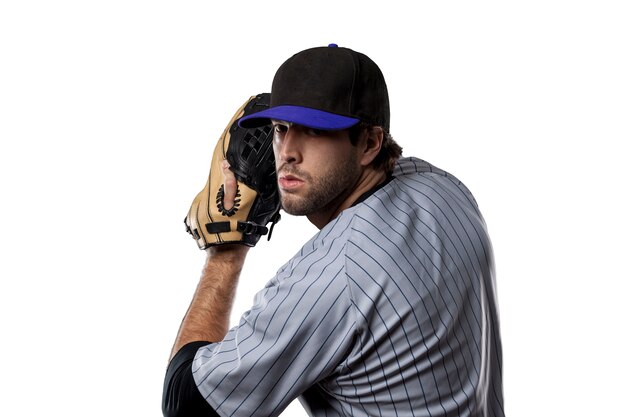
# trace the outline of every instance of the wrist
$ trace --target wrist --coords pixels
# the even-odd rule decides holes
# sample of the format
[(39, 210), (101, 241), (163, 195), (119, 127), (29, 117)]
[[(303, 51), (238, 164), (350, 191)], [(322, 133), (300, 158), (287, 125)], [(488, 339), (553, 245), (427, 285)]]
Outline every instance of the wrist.
[(212, 246), (206, 249), (207, 257), (209, 258), (214, 257), (229, 258), (227, 257), (236, 258), (245, 258), (250, 248), (249, 246), (243, 244), (234, 243), (230, 244), (225, 244)]

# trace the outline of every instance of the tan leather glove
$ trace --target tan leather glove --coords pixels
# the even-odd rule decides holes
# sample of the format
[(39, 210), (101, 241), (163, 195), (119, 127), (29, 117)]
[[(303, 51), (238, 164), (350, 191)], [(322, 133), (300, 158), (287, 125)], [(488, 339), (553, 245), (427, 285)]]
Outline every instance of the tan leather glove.
[[(269, 106), (269, 93), (263, 93), (248, 99), (236, 112), (219, 139), (214, 151), (208, 180), (204, 188), (194, 199), (185, 220), (187, 230), (196, 241), (200, 249), (205, 249), (211, 246), (230, 243), (240, 243), (254, 247), (262, 235), (271, 236), (271, 230), (267, 226), (271, 221), (272, 227), (280, 218), (279, 210), (280, 206), (275, 169), (275, 161), (272, 146), (272, 129), (271, 125), (248, 129), (237, 126), (238, 119), (246, 115), (265, 109)], [(233, 207), (226, 209), (224, 202), (224, 175), (222, 165), (225, 158), (237, 181), (237, 191)]]

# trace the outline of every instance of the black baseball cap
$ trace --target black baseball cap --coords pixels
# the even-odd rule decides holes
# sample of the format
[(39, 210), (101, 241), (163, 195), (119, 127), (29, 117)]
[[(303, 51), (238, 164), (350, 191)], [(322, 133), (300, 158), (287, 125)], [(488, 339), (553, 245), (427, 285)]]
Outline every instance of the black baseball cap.
[(338, 130), (348, 128), (362, 121), (374, 125), (380, 126), (389, 131), (390, 114), (388, 92), (382, 72), (370, 58), (363, 54), (331, 43), (326, 47), (311, 48), (297, 53), (282, 64), (277, 71), (273, 80), (269, 109), (243, 117), (239, 122), (240, 126), (248, 128), (270, 123), (271, 119), (294, 123), (312, 128), (326, 130)]

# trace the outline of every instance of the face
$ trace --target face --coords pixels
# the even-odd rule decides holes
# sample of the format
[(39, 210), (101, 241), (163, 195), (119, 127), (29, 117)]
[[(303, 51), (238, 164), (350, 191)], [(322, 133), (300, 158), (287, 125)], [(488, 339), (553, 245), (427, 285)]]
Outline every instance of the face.
[(273, 144), (276, 161), (277, 175), (282, 207), (288, 213), (294, 215), (307, 215), (331, 213), (338, 207), (353, 190), (361, 173), (361, 167), (358, 161), (357, 147), (351, 144), (347, 130), (335, 131), (324, 131), (274, 120), (274, 139)]

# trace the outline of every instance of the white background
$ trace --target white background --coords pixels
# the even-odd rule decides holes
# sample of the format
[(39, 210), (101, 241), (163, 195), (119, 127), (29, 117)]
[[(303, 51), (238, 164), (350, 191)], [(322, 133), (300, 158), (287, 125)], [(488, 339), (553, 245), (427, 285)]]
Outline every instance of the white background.
[[(194, 195), (203, 187), (214, 143), (236, 108), (250, 95), (269, 90), (275, 69), (294, 52), (332, 42), (366, 53), (378, 63), (387, 77), (392, 107), (391, 132), (405, 150), (457, 175), (472, 189), (485, 215), (495, 248), (504, 354), (505, 407), (509, 416), (607, 416), (622, 413), (626, 374), (624, 331), (624, 151), (626, 103), (625, 12), (619, 1), (502, 1), (416, 2), (322, 1), (302, 3), (287, 1), (23, 1), (3, 2), (0, 8), (0, 251), (1, 397), (3, 415), (130, 416), (159, 415), (162, 380), (171, 346), (205, 259), (184, 231), (182, 220)], [(254, 294), (315, 230), (304, 219), (284, 217), (270, 242), (263, 241), (249, 254), (233, 315), (246, 311)], [(287, 416), (304, 415), (298, 404), (289, 407)]]

